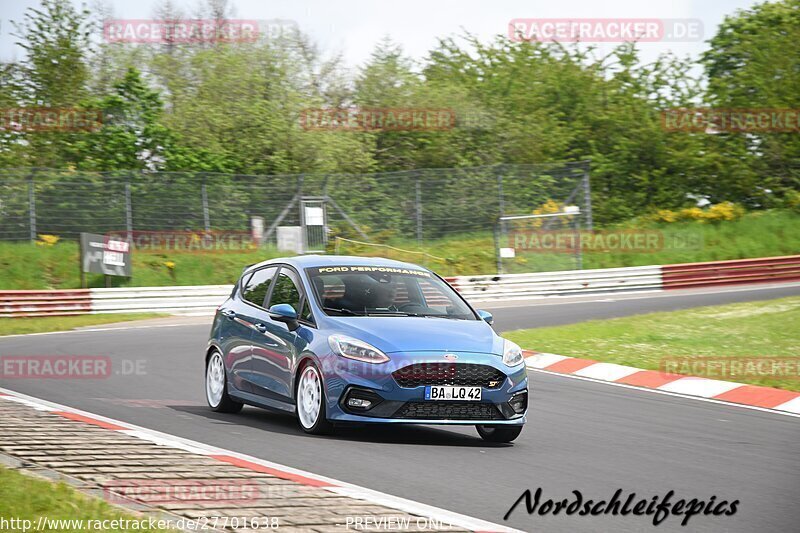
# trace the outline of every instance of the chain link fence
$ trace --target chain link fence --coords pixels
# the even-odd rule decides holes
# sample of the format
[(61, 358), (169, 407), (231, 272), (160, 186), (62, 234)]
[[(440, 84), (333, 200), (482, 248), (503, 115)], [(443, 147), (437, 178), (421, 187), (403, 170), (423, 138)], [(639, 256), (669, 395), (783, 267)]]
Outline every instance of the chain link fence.
[(576, 225), (590, 230), (592, 225), (588, 162), (576, 162), (540, 165), (505, 165), (363, 174), (244, 175), (185, 172), (118, 172), (98, 173), (41, 169), (0, 169), (0, 240), (13, 241), (36, 240), (40, 234), (57, 235), (62, 239), (76, 240), (80, 232), (100, 233), (146, 231), (250, 231), (252, 217), (263, 217), (265, 229), (264, 246), (276, 246), (276, 227), (302, 225), (302, 200), (319, 200), (326, 205), (326, 244), (332, 253), (334, 244), (343, 254), (364, 251), (357, 246), (386, 245), (446, 258), (446, 243), (473, 238), (484, 253), (496, 254), (498, 218), (504, 215), (529, 214), (549, 201), (581, 208)]

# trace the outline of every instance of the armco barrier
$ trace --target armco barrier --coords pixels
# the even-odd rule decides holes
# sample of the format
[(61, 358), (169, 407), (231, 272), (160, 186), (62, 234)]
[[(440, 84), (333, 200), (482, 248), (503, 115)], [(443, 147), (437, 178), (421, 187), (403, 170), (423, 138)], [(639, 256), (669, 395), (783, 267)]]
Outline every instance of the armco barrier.
[(800, 281), (800, 255), (776, 257), (725, 261), (668, 265), (662, 266), (663, 288), (668, 289), (707, 287), (737, 284)]
[(13, 317), (26, 317), (63, 315), (84, 314), (91, 312), (92, 302), (90, 291), (86, 289), (74, 290), (30, 291), (21, 290), (0, 291), (0, 317), (4, 318)]
[[(542, 296), (614, 293), (629, 291), (656, 291), (666, 289), (708, 287), (761, 282), (785, 282), (800, 281), (800, 256), (779, 257), (673, 265), (584, 270), (521, 274), (450, 277), (446, 278), (467, 300), (475, 302), (509, 300)], [(0, 317), (13, 317), (108, 313), (155, 312), (174, 314), (211, 314), (231, 292), (232, 285), (211, 285), (207, 286), (181, 286), (48, 291), (0, 291)]]
[(643, 266), (637, 267), (550, 272), (530, 274), (514, 274), (489, 276), (460, 276), (447, 279), (466, 299), (472, 301), (497, 300), (543, 296), (632, 291), (661, 290), (661, 266)]
[(211, 314), (226, 298), (231, 292), (233, 285), (210, 285), (206, 286), (139, 287), (130, 288), (91, 289), (91, 313), (119, 313), (142, 312), (157, 312), (175, 314)]

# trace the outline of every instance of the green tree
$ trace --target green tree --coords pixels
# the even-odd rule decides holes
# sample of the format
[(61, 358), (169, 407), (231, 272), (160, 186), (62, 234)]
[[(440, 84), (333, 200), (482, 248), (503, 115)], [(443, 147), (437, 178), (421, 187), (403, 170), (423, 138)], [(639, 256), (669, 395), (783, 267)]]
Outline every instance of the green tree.
[(70, 163), (79, 168), (104, 171), (121, 170), (160, 170), (166, 168), (166, 153), (174, 141), (169, 132), (160, 122), (163, 108), (159, 93), (147, 86), (137, 70), (130, 68), (122, 79), (113, 85), (113, 93), (91, 102), (88, 106), (102, 111), (103, 124), (98, 131), (80, 137), (75, 143)]
[[(701, 57), (708, 79), (708, 101), (711, 106), (722, 108), (772, 108), (796, 110), (800, 107), (800, 0), (783, 0), (759, 4), (726, 17), (709, 43), (710, 49)], [(746, 134), (718, 134), (710, 146), (718, 158), (737, 162), (736, 166), (727, 169), (730, 173), (718, 175), (718, 198), (745, 202), (754, 207), (770, 205), (775, 201), (771, 191), (781, 194), (787, 191), (800, 189), (800, 140), (797, 133), (769, 133)]]
[[(90, 48), (89, 36), (91, 29), (88, 11), (84, 8), (80, 10), (75, 9), (69, 0), (42, 0), (40, 8), (28, 8), (22, 21), (14, 24), (17, 43), (25, 52), (24, 59), (16, 65), (20, 75), (16, 78), (14, 86), (17, 105), (27, 107), (64, 109), (78, 107), (87, 94), (87, 81), (89, 77), (86, 56)], [(60, 166), (78, 134), (50, 131), (23, 133), (25, 142), (17, 145), (18, 165), (23, 166)]]

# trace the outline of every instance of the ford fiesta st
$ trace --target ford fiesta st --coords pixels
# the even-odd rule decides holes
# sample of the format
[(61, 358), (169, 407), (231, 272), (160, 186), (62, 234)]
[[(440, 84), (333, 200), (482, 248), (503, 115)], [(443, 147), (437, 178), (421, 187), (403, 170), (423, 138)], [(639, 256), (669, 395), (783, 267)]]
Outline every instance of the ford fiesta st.
[(455, 290), (436, 274), (419, 266), (385, 259), (337, 256), (304, 256), (266, 261), (246, 268), (227, 300), (217, 310), (205, 356), (206, 396), (210, 408), (220, 412), (238, 412), (244, 404), (295, 413), (303, 431), (314, 434), (325, 433), (336, 424), (354, 423), (475, 425), (483, 440), (509, 443), (521, 433), (528, 404), (528, 380), (520, 347), (494, 333), (491, 314), (473, 309)]

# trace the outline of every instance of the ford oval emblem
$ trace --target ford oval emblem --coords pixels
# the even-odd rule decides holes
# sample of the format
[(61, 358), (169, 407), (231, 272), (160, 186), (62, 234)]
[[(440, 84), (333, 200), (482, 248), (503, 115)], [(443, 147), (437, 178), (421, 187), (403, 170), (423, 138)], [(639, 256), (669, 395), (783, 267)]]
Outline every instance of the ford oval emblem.
[(458, 356), (455, 354), (446, 354), (445, 353), (444, 358), (449, 361), (454, 361), (458, 359)]

